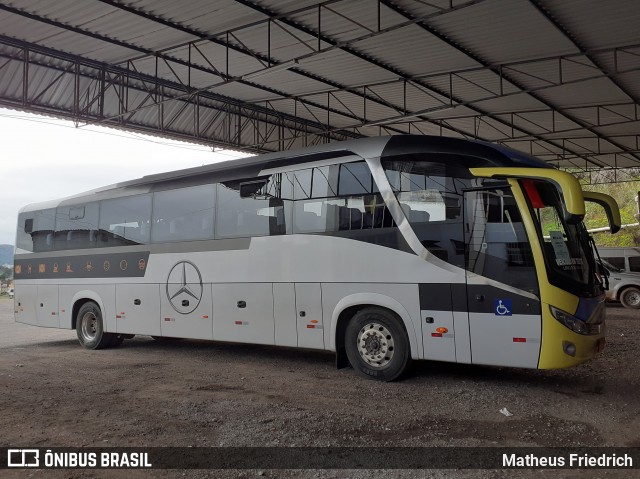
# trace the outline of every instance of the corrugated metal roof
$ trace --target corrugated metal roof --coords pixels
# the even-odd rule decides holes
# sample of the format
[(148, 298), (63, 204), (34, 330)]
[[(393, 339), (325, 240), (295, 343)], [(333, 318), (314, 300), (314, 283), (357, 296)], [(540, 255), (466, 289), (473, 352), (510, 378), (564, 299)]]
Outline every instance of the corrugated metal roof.
[(461, 46), (477, 53), (491, 63), (498, 64), (507, 62), (574, 53), (577, 51), (570, 41), (560, 33), (551, 28), (545, 18), (532, 7), (528, 2), (508, 0), (493, 0), (482, 2), (464, 9), (459, 10), (432, 19), (428, 23)]
[(588, 49), (615, 47), (616, 46), (638, 43), (640, 39), (638, 32), (638, 25), (640, 25), (640, 10), (636, 1), (626, 1), (614, 0), (610, 1), (590, 0), (564, 0), (560, 2), (545, 0), (542, 2), (546, 9), (564, 26)]
[(183, 3), (172, 0), (59, 0), (55, 1), (17, 0), (0, 4), (0, 105), (42, 112), (79, 120), (110, 123), (167, 136), (258, 151), (349, 137), (405, 132), (458, 136), (500, 141), (564, 165), (611, 166), (640, 165), (638, 144), (640, 105), (640, 2), (633, 0), (577, 0), (551, 1), (475, 0), (383, 1), (247, 0), (192, 0)]

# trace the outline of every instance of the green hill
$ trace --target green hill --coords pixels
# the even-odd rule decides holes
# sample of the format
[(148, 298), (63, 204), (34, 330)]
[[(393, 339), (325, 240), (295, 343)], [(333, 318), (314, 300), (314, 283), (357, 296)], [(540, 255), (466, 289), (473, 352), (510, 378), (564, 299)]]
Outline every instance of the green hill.
[[(629, 182), (595, 185), (586, 185), (582, 188), (586, 190), (604, 193), (613, 197), (618, 203), (620, 209), (622, 224), (638, 224), (634, 216), (637, 212), (637, 207), (635, 198), (640, 190), (640, 182), (636, 181)], [(594, 238), (598, 246), (619, 246), (623, 247), (640, 245), (640, 226), (631, 226), (633, 227), (623, 228), (619, 233), (612, 235), (608, 232), (593, 233)], [(588, 229), (604, 227), (608, 225), (604, 210), (592, 203), (587, 203), (586, 207), (587, 213), (585, 218), (585, 222)]]
[(13, 261), (14, 246), (10, 245), (2, 244), (0, 247), (0, 265), (8, 264), (13, 265)]

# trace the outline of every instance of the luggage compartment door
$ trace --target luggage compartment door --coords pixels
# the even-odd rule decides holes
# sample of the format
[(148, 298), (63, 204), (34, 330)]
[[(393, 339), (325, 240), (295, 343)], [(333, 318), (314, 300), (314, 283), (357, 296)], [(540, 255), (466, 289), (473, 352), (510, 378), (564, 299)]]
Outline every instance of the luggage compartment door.
[(258, 344), (274, 344), (275, 339), (272, 283), (225, 283), (212, 285), (213, 305), (213, 340)]
[(127, 334), (139, 334), (157, 336), (161, 336), (160, 317), (159, 284), (117, 284), (116, 289), (116, 332)]

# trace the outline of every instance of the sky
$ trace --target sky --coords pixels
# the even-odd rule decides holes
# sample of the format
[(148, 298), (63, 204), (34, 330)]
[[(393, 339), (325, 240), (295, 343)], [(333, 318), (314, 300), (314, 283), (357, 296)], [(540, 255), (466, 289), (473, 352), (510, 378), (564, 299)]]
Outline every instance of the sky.
[(212, 148), (91, 125), (76, 128), (72, 122), (59, 120), (0, 108), (0, 244), (15, 244), (15, 239), (18, 210), (27, 204), (65, 197), (103, 186), (147, 175), (219, 162), (246, 156), (246, 152), (220, 151), (212, 152)]

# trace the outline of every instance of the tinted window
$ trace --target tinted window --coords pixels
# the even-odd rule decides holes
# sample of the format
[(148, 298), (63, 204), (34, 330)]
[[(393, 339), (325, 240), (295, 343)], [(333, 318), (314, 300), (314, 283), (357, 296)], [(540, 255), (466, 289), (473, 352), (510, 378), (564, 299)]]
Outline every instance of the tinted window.
[(294, 232), (299, 233), (306, 233), (332, 231), (338, 231), (339, 210), (345, 206), (346, 199), (323, 199), (321, 200), (296, 201), (294, 207)]
[(466, 267), (469, 271), (530, 292), (538, 292), (536, 273), (531, 249), (517, 205), (510, 188), (468, 192), (464, 195), (466, 199), (465, 212)]
[(16, 241), (16, 248), (31, 252), (34, 251), (34, 246), (32, 237), (33, 227), (34, 212), (28, 212), (19, 214)]
[(257, 196), (253, 198), (241, 198), (239, 191), (239, 182), (229, 182), (217, 185), (216, 223), (215, 238), (224, 238), (258, 236), (286, 234), (287, 228), (287, 219), (290, 209), (290, 202), (275, 198)]
[(319, 200), (296, 201), (294, 207), (294, 232), (300, 233), (348, 231), (392, 227), (394, 222), (380, 195), (367, 195), (358, 197), (342, 198), (330, 198)]
[(312, 169), (308, 169), (304, 170), (301, 170), (294, 172), (294, 199), (306, 199), (310, 198), (311, 194)]
[(172, 190), (154, 193), (153, 200), (152, 242), (199, 240), (213, 238), (214, 203), (215, 191), (213, 184), (196, 187)]
[(389, 181), (407, 218), (412, 225), (449, 221), (460, 221), (462, 214), (462, 191), (470, 186), (468, 179), (469, 173), (456, 168), (451, 168), (439, 163), (411, 161), (390, 161), (385, 163), (385, 170)]
[(98, 221), (99, 207), (98, 203), (89, 203), (91, 204), (66, 207), (59, 207), (57, 211), (55, 237), (55, 249), (61, 250), (72, 249), (80, 249), (93, 247), (97, 244), (98, 230)]
[(270, 182), (273, 181), (277, 181), (280, 185), (280, 195), (273, 195), (283, 199), (287, 199), (292, 200), (294, 197), (294, 186), (295, 180), (293, 172), (286, 172), (272, 175)]
[(362, 195), (370, 193), (373, 191), (373, 182), (371, 173), (366, 162), (358, 162), (354, 163), (348, 163), (340, 165), (339, 193), (341, 196), (348, 195)]
[(635, 272), (640, 272), (640, 257), (634, 256), (635, 257), (630, 257), (628, 258), (630, 271)]
[(606, 260), (608, 262), (615, 267), (621, 270), (625, 270), (626, 269), (625, 262), (625, 258), (623, 257), (607, 257)]
[(312, 197), (316, 198), (333, 197), (337, 196), (338, 190), (338, 177), (339, 167), (337, 166), (331, 166), (317, 167), (313, 169), (312, 190)]
[(49, 209), (35, 212), (33, 218), (33, 229), (31, 235), (33, 242), (33, 248), (35, 252), (42, 251), (49, 251), (54, 249), (55, 210), (56, 209)]
[(101, 246), (112, 246), (149, 243), (150, 238), (151, 206), (152, 200), (150, 195), (139, 195), (103, 201), (100, 207), (100, 230), (99, 241)]

